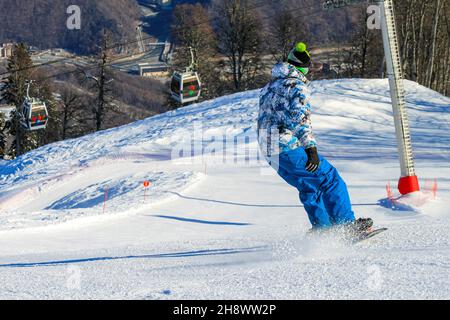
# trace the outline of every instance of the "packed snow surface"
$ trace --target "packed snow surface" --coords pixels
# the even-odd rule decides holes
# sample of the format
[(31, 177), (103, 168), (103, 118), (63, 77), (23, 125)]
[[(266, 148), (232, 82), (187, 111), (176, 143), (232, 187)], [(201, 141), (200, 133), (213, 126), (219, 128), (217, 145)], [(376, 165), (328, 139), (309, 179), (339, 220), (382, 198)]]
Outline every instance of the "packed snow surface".
[[(407, 100), (417, 171), (427, 197), (433, 181), (437, 179), (438, 189), (437, 199), (428, 200), (423, 206), (399, 206), (386, 200), (386, 185), (390, 182), (394, 190), (400, 174), (392, 113), (387, 80), (339, 80), (312, 82), (313, 125), (320, 152), (338, 168), (348, 185), (357, 216), (371, 216), (378, 227), (388, 227), (388, 231), (370, 240), (351, 246), (331, 234), (320, 237), (308, 235), (309, 224), (296, 190), (284, 183), (259, 155), (255, 132), (259, 91), (245, 92), (190, 106), (128, 125), (68, 141), (52, 144), (31, 152), (11, 162), (0, 162), (0, 299), (299, 299), (357, 299), (450, 298), (450, 115), (450, 100), (413, 82), (406, 82)], [(151, 184), (145, 190), (143, 181)]]

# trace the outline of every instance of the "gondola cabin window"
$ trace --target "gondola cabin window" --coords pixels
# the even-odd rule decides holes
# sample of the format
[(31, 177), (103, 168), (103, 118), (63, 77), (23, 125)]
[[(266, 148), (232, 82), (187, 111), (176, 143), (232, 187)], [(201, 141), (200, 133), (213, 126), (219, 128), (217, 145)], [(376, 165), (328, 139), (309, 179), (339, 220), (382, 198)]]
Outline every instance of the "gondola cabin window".
[(47, 117), (46, 110), (45, 106), (41, 105), (33, 108), (31, 112), (31, 120), (30, 124), (32, 128), (39, 126), (45, 125), (47, 121)]
[(180, 80), (181, 79), (173, 77), (175, 78), (172, 79), (171, 85), (171, 89), (172, 93), (177, 94), (177, 95), (180, 94)]
[(183, 81), (183, 97), (185, 98), (189, 98), (196, 97), (198, 94), (200, 90), (200, 88), (198, 80), (195, 78), (191, 78), (193, 79), (187, 79)]

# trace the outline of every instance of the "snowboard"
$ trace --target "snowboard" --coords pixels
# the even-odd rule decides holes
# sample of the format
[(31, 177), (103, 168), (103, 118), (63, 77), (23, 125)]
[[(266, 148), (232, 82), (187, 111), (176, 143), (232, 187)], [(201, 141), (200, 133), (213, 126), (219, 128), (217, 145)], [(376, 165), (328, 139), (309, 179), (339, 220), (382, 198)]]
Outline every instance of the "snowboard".
[(380, 229), (376, 229), (369, 231), (364, 232), (360, 234), (357, 238), (353, 239), (353, 243), (358, 243), (364, 241), (382, 233), (388, 230), (387, 228), (378, 228)]

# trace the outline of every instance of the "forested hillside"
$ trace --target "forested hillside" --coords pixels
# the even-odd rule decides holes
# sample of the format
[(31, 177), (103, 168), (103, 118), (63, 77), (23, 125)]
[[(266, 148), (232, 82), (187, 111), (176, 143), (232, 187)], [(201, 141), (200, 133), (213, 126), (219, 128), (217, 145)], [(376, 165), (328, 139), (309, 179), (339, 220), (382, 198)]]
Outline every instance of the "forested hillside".
[[(134, 38), (136, 22), (139, 18), (139, 9), (135, 0), (57, 0), (1, 0), (0, 5), (0, 43), (9, 41), (16, 42), (23, 42), (41, 49), (52, 48), (65, 48), (76, 53), (85, 54), (94, 51), (104, 28), (110, 30), (120, 40)], [(68, 30), (66, 23), (69, 16), (66, 12), (69, 5), (78, 5), (81, 9), (81, 30)]]

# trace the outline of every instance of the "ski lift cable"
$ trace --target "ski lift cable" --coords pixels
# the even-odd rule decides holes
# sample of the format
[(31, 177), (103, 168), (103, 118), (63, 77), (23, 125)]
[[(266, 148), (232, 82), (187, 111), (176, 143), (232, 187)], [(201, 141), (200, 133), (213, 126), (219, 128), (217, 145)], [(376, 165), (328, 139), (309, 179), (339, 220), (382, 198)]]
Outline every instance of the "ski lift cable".
[[(87, 68), (82, 68), (56, 74), (37, 80), (35, 81), (39, 82), (43, 82), (49, 79), (61, 76), (68, 74), (78, 73), (99, 68), (97, 67), (99, 66), (95, 65)], [(43, 64), (39, 65), (36, 65), (29, 67), (21, 69), (10, 71), (11, 72), (0, 73), (0, 75), (10, 74), (10, 73), (23, 71), (36, 68), (45, 65)], [(122, 59), (127, 58), (134, 56), (134, 54), (129, 54), (131, 55), (122, 56), (118, 58), (110, 60), (110, 62), (104, 65), (106, 66), (110, 66), (115, 62)], [(310, 13), (308, 16), (309, 17), (316, 14), (323, 13), (322, 9), (315, 12)], [(274, 17), (276, 15), (271, 15), (273, 16), (266, 16), (263, 20)], [(290, 11), (296, 11), (304, 9), (305, 8), (297, 8)], [(149, 50), (145, 51), (144, 52), (144, 53), (149, 52), (151, 51)], [(61, 59), (57, 61), (60, 62), (64, 60), (62, 59)], [(71, 59), (64, 59), (65, 60), (73, 60)], [(206, 35), (209, 32), (205, 32)], [(137, 41), (133, 41), (131, 42), (135, 42)], [(54, 63), (56, 62), (51, 62)]]
[[(93, 70), (99, 67), (95, 65), (86, 68), (82, 68), (70, 71), (60, 73), (49, 76), (38, 80), (38, 82), (42, 82), (47, 80), (53, 78), (61, 76), (68, 74), (79, 73), (83, 73), (81, 72), (85, 71)], [(126, 58), (131, 57), (135, 54), (132, 54), (124, 56), (114, 59), (110, 60), (105, 66), (110, 66), (114, 64), (117, 60), (120, 60)], [(311, 13), (304, 17), (309, 17), (313, 15), (321, 14), (323, 13), (323, 9), (319, 10)], [(305, 8), (299, 8), (290, 11), (295, 11), (302, 10)], [(150, 50), (149, 50), (148, 50), (143, 53), (150, 52)], [(203, 33), (208, 35), (208, 32)], [(274, 17), (275, 15), (271, 16), (269, 17)]]
[(196, 70), (197, 64), (196, 66), (195, 60), (194, 51), (192, 47), (189, 47), (190, 55), (191, 57), (190, 64), (185, 70), (186, 74), (188, 72), (194, 72), (192, 71)]
[[(67, 61), (75, 60), (75, 58), (69, 57), (68, 58), (64, 58), (35, 65), (28, 67), (17, 69), (10, 71), (6, 71), (0, 74), (0, 76), (8, 75), (15, 72), (19, 72), (37, 68), (55, 64)], [(133, 44), (141, 41), (140, 39), (138, 40), (132, 40), (124, 42), (120, 42), (105, 48), (108, 50), (114, 49), (129, 44)], [(309, 14), (303, 15), (300, 17), (309, 17), (313, 15), (328, 13), (321, 9), (316, 11)], [(143, 40), (149, 40), (154, 38), (166, 34), (162, 32), (160, 33), (156, 33), (151, 36), (143, 38)], [(260, 19), (263, 21), (274, 18), (278, 14), (272, 14), (274, 15), (268, 15)], [(266, 2), (265, 4), (253, 6), (248, 10), (254, 10), (265, 6), (269, 3)], [(194, 27), (202, 25), (210, 22), (209, 19), (202, 22), (194, 24), (189, 27)], [(299, 7), (289, 10), (293, 12), (305, 9), (305, 7)], [(135, 54), (130, 54), (120, 58), (120, 59), (131, 57)], [(203, 33), (206, 34), (213, 34), (211, 31)], [(313, 9), (313, 7), (308, 7), (307, 9)], [(148, 51), (144, 51), (143, 53), (150, 52)]]
[[(74, 60), (75, 58), (70, 57), (64, 58), (58, 60), (46, 62), (41, 64), (31, 66), (1, 73), (0, 72), (0, 76), (6, 75), (11, 73), (24, 71), (35, 68), (51, 65), (62, 62), (67, 61)], [(113, 45), (105, 48), (108, 50), (119, 48), (126, 45), (137, 43), (141, 41), (141, 39), (136, 40), (132, 40), (123, 42), (118, 42)], [(159, 32), (161, 33), (156, 33), (151, 36), (142, 38), (142, 40), (149, 40), (154, 38), (165, 34), (165, 32)], [(262, 0), (259, 4), (250, 8), (248, 9), (253, 10), (264, 6), (268, 3), (261, 5), (260, 4), (266, 2)], [(190, 27), (194, 27), (211, 22), (209, 19), (202, 22), (193, 25)]]
[(29, 90), (30, 90), (30, 86), (33, 81), (26, 81), (27, 88), (26, 93), (26, 98), (29, 99), (30, 99)]
[[(87, 68), (82, 68), (56, 74), (37, 80), (35, 82), (43, 82), (50, 79), (61, 76), (69, 74), (78, 73), (85, 71), (92, 70), (99, 67), (95, 65)], [(2, 73), (0, 73), (0, 76), (10, 74), (10, 73), (23, 71), (40, 67), (55, 63), (64, 61), (73, 60), (73, 58), (65, 58), (57, 61), (53, 61), (51, 62), (15, 70)], [(111, 66), (115, 62), (122, 59), (127, 58), (134, 56), (134, 54), (129, 54), (131, 55), (122, 56), (118, 58), (110, 60), (111, 61), (104, 66)], [(309, 17), (320, 14), (327, 13), (321, 9), (310, 13), (306, 15), (302, 15), (301, 17)], [(277, 16), (279, 14), (272, 14), (260, 19), (263, 21)], [(293, 12), (306, 9), (303, 7), (299, 7), (289, 10)], [(204, 24), (209, 22), (209, 20), (198, 24), (192, 25), (192, 27)], [(135, 43), (138, 41), (134, 40), (126, 43)], [(208, 34), (214, 32), (212, 31), (208, 32), (203, 33)], [(255, 9), (259, 7), (264, 7), (262, 6), (258, 6), (251, 9)], [(125, 45), (122, 42), (119, 46)], [(143, 52), (146, 53), (151, 51), (149, 50)], [(153, 38), (154, 36), (147, 38)], [(354, 6), (353, 4), (349, 6)], [(109, 48), (114, 48), (113, 46)]]
[[(70, 71), (66, 71), (59, 73), (54, 74), (34, 81), (39, 82), (44, 82), (50, 79), (55, 78), (66, 75), (73, 74), (81, 73), (85, 73), (88, 71), (93, 70), (98, 68), (98, 65), (91, 65), (91, 66), (80, 68), (75, 69)], [(121, 60), (125, 58), (131, 57), (134, 55), (126, 55), (128, 56), (111, 59), (107, 64), (106, 62), (105, 66), (113, 66), (116, 61)], [(148, 50), (143, 53), (151, 52)]]
[[(73, 60), (72, 58), (67, 58), (42, 64), (38, 65), (33, 65), (33, 66), (6, 72), (0, 74), (0, 76), (10, 74), (14, 72), (19, 72), (36, 68), (62, 62), (64, 61)], [(95, 65), (87, 68), (83, 68), (61, 73), (55, 74), (35, 81), (43, 82), (49, 79), (61, 76), (68, 74), (77, 73), (95, 69), (99, 66)], [(122, 59), (127, 58), (134, 56), (134, 54), (129, 54), (131, 55), (122, 56), (118, 58), (110, 60), (110, 62), (104, 65), (111, 66), (115, 62)], [(308, 15), (309, 16), (321, 13), (324, 13), (321, 9), (320, 11), (314, 12)], [(150, 50), (142, 52), (145, 53), (150, 52)], [(128, 43), (133, 43), (137, 41), (132, 41)], [(304, 8), (300, 8), (293, 11), (299, 10)], [(269, 18), (268, 16), (262, 20)]]

